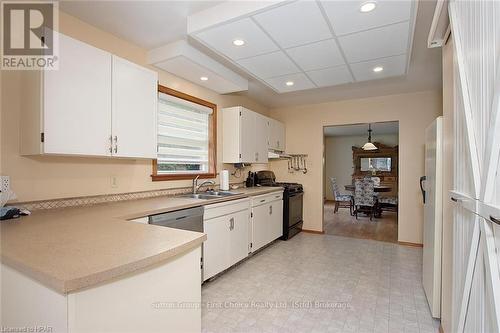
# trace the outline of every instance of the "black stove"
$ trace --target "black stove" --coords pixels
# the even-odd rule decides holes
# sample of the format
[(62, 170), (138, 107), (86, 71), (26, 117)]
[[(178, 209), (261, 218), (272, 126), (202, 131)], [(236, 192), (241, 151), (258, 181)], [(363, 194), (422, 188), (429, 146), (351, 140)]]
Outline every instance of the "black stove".
[(303, 186), (297, 183), (281, 182), (276, 182), (274, 173), (271, 171), (265, 170), (267, 171), (258, 171), (255, 176), (257, 185), (266, 186), (277, 186), (284, 188), (283, 199), (283, 235), (281, 239), (286, 240), (291, 238), (302, 230), (303, 222)]

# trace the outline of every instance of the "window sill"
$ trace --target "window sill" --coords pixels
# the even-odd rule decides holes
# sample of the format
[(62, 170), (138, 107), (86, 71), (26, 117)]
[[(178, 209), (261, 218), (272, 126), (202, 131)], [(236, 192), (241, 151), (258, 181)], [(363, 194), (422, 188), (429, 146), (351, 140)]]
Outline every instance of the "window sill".
[(198, 176), (199, 176), (200, 179), (207, 179), (216, 178), (216, 173), (205, 173), (201, 174), (181, 174), (159, 175), (151, 175), (152, 181), (163, 181), (182, 180), (191, 180)]

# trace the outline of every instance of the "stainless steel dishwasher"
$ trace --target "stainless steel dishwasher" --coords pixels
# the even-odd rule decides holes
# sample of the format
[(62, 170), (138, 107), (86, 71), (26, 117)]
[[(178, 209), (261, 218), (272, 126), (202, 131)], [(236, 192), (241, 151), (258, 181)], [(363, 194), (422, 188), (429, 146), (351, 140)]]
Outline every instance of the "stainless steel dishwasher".
[[(204, 232), (203, 225), (203, 220), (204, 206), (180, 210), (149, 216), (149, 224), (191, 231), (200, 232)], [(201, 251), (200, 265), (201, 269), (201, 282), (203, 282), (203, 245)]]

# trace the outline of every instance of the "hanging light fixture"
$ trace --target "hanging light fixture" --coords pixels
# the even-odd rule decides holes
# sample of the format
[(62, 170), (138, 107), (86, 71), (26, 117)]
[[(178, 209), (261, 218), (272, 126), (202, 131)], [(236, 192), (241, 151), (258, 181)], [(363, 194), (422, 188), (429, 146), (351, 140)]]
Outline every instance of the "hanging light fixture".
[(363, 145), (362, 149), (365, 150), (375, 150), (379, 149), (371, 142), (371, 132), (372, 134), (371, 124), (369, 124), (368, 133), (368, 142)]

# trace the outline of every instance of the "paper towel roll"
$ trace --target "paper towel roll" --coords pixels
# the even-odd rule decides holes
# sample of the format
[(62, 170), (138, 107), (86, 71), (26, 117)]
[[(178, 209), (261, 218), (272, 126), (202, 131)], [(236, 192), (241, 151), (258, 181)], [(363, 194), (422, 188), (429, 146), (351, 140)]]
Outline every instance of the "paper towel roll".
[(220, 173), (220, 189), (225, 191), (229, 190), (229, 171), (227, 170), (222, 170)]

